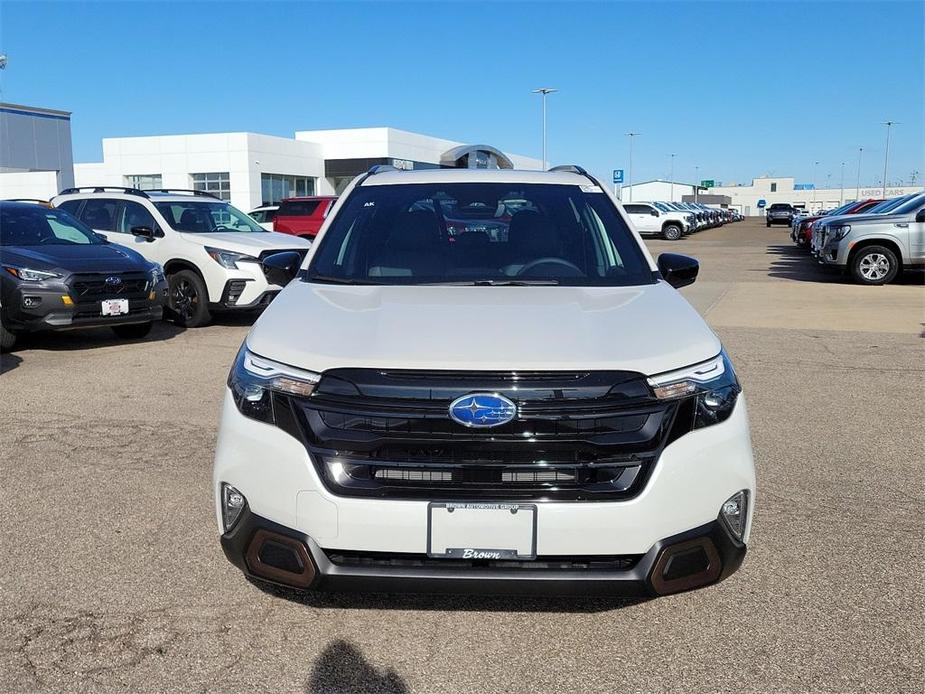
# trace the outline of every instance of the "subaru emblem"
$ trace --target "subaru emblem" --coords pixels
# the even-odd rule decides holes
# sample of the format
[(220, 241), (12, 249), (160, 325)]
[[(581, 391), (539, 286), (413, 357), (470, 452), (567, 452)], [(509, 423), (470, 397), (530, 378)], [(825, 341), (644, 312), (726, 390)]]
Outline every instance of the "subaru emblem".
[(509, 399), (501, 395), (489, 393), (477, 393), (462, 396), (454, 400), (449, 407), (449, 415), (452, 420), (466, 427), (479, 428), (495, 427), (509, 422), (514, 419), (517, 413), (517, 406)]
[(104, 281), (107, 286), (117, 286), (122, 284), (122, 279), (117, 276), (108, 276)]

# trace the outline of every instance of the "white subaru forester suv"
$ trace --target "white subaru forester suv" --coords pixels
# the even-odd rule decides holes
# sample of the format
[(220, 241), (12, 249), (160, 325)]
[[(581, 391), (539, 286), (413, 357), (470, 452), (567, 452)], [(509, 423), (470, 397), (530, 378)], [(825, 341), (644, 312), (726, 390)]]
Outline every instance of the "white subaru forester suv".
[[(744, 559), (754, 505), (755, 479), (745, 399), (732, 366), (717, 337), (676, 290), (697, 277), (697, 261), (670, 253), (653, 260), (612, 196), (578, 166), (538, 171), (448, 169), (404, 172), (375, 167), (352, 183), (331, 213), (298, 273), (253, 327), (230, 370), (213, 470), (216, 515), (225, 556), (251, 578), (301, 589), (643, 596), (668, 594), (719, 582), (734, 572)], [(284, 252), (265, 261), (282, 284), (297, 258)]]
[(177, 323), (185, 327), (199, 327), (209, 322), (213, 312), (263, 309), (282, 288), (269, 281), (262, 261), (268, 255), (289, 249), (303, 258), (312, 244), (308, 241), (285, 234), (267, 232), (255, 221), (226, 202), (202, 191), (186, 190), (143, 191), (131, 188), (109, 187), (68, 188), (52, 200), (53, 205), (66, 210), (111, 242), (129, 247), (146, 258), (163, 266), (169, 285), (168, 309)]

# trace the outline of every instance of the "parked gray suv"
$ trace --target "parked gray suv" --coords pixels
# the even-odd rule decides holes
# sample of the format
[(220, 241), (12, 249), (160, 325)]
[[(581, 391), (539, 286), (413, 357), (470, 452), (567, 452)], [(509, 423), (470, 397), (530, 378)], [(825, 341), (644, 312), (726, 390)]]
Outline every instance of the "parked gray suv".
[(819, 257), (820, 262), (847, 270), (859, 284), (880, 285), (893, 281), (902, 268), (925, 267), (925, 193), (920, 193), (887, 214), (840, 216), (825, 222), (820, 230)]

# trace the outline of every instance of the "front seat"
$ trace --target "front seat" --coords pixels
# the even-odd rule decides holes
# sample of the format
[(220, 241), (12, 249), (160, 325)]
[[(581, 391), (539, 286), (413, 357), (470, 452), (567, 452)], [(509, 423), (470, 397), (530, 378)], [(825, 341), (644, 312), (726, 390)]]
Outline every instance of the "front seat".
[(446, 267), (445, 248), (435, 214), (428, 209), (400, 214), (397, 218), (394, 226), (380, 253), (372, 260), (368, 275), (372, 277), (443, 277)]
[(508, 231), (508, 255), (509, 263), (502, 271), (507, 275), (516, 275), (528, 262), (547, 257), (561, 257), (562, 253), (561, 239), (557, 227), (549, 218), (535, 210), (521, 210), (512, 216)]
[(182, 213), (180, 219), (179, 226), (181, 230), (196, 233), (202, 233), (209, 232), (210, 228), (203, 215), (198, 211), (191, 208), (186, 208)]

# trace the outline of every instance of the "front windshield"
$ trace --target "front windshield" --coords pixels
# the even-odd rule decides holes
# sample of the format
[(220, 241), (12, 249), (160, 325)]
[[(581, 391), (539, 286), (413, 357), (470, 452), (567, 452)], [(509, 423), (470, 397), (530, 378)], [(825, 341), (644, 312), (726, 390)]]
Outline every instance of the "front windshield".
[(308, 281), (350, 284), (418, 285), (423, 284), (566, 284), (580, 286), (604, 286), (654, 283), (654, 275), (629, 229), (607, 196), (594, 186), (592, 192), (575, 185), (484, 183), (432, 183), (357, 187), (322, 238), (308, 272)]
[(0, 246), (83, 245), (104, 243), (92, 230), (63, 210), (47, 208), (39, 205), (17, 204), (13, 205), (0, 205)]
[(825, 214), (824, 216), (836, 216), (842, 214), (850, 209), (856, 204), (854, 200), (841, 206)]
[(155, 207), (165, 219), (170, 227), (179, 232), (198, 233), (229, 232), (255, 232), (266, 233), (266, 230), (245, 214), (223, 201), (177, 200), (166, 202), (156, 202)]

